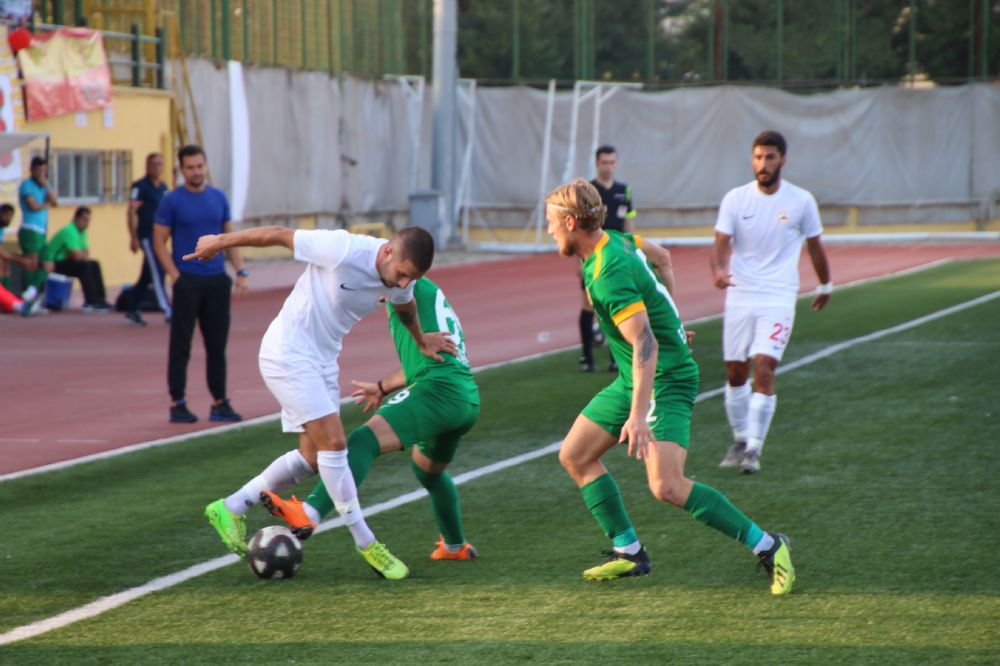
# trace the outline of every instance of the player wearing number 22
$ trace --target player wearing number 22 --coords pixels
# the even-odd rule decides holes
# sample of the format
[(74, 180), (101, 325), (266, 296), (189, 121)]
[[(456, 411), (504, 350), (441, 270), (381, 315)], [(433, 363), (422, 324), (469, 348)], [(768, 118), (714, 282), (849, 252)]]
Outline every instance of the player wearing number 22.
[(643, 242), (641, 237), (601, 229), (605, 208), (594, 186), (580, 178), (556, 189), (545, 199), (548, 228), (562, 255), (581, 259), (585, 285), (598, 320), (619, 367), (619, 377), (591, 400), (574, 422), (559, 451), (560, 462), (579, 487), (586, 505), (612, 544), (606, 561), (582, 573), (587, 580), (603, 580), (644, 575), (651, 571), (651, 562), (626, 512), (619, 489), (600, 458), (618, 443), (627, 443), (628, 454), (644, 462), (650, 491), (659, 500), (684, 509), (698, 520), (745, 544), (756, 554), (771, 577), (771, 594), (789, 593), (795, 578), (787, 536), (765, 532), (715, 489), (684, 477), (684, 468), (690, 437), (691, 416), (699, 382), (699, 370), (691, 355), (678, 311), (666, 286), (672, 284), (667, 250)]
[[(455, 354), (442, 353), (443, 361), (438, 363), (423, 355), (393, 309), (388, 307), (389, 327), (402, 367), (375, 382), (355, 382), (354, 397), (362, 403), (365, 412), (377, 409), (377, 413), (348, 436), (348, 460), (351, 472), (359, 488), (369, 473), (376, 458), (382, 454), (412, 448), (412, 470), (421, 484), (428, 492), (441, 537), (430, 557), (435, 560), (467, 560), (477, 557), (477, 551), (465, 540), (457, 488), (446, 469), (452, 461), (462, 438), (475, 425), (480, 409), (479, 391), (469, 367), (465, 338), (458, 318), (441, 289), (425, 277), (416, 282), (414, 292), (421, 328), (425, 333), (442, 332), (451, 336), (457, 348)], [(305, 502), (284, 498), (265, 490), (264, 505), (275, 515), (285, 520), (300, 538), (307, 538), (334, 505), (322, 481)]]
[[(726, 290), (723, 326), (723, 351), (727, 377), (724, 398), (725, 408), (733, 434), (733, 442), (719, 466), (738, 467), (746, 475), (760, 471), (760, 456), (776, 407), (775, 372), (791, 336), (799, 283), (798, 265), (803, 239), (820, 284), (811, 308), (817, 311), (826, 306), (832, 292), (829, 264), (821, 241), (822, 227), (816, 202), (811, 193), (780, 178), (786, 158), (786, 141), (780, 133), (766, 130), (754, 138), (751, 163), (756, 180), (728, 192), (722, 201), (715, 229), (715, 243), (710, 256), (714, 286)], [(753, 360), (753, 390), (748, 382)]]

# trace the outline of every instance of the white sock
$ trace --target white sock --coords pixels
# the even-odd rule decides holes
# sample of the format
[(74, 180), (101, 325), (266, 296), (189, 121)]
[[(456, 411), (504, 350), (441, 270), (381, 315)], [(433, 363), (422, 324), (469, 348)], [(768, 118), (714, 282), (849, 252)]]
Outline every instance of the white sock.
[(776, 407), (776, 395), (767, 396), (761, 393), (754, 392), (751, 397), (749, 403), (748, 431), (747, 446), (748, 450), (761, 450), (767, 435)]
[(375, 540), (375, 536), (366, 523), (358, 500), (356, 486), (347, 462), (347, 450), (339, 451), (320, 451), (317, 456), (320, 475), (333, 501), (336, 509), (350, 531), (358, 548), (367, 549)]
[(315, 472), (298, 450), (292, 450), (278, 457), (259, 475), (250, 480), (240, 489), (228, 497), (224, 501), (226, 508), (232, 512), (244, 516), (250, 508), (259, 501), (260, 492), (266, 489), (276, 493), (282, 492), (313, 476)]
[(774, 538), (765, 531), (761, 538), (753, 548), (752, 551), (756, 556), (772, 548), (774, 544)]
[(23, 293), (21, 297), (23, 301), (29, 301), (35, 298), (38, 294), (38, 290), (36, 286), (32, 285), (27, 288)]
[(751, 393), (750, 384), (747, 382), (740, 386), (734, 387), (727, 383), (724, 390), (724, 399), (725, 409), (729, 423), (732, 429), (734, 441), (747, 441), (747, 424)]
[(613, 547), (614, 551), (630, 555), (634, 555), (640, 551), (641, 547), (641, 543), (637, 540), (623, 547)]
[(318, 510), (306, 502), (303, 502), (303, 508), (310, 520), (314, 523), (318, 525), (322, 518), (319, 513)]

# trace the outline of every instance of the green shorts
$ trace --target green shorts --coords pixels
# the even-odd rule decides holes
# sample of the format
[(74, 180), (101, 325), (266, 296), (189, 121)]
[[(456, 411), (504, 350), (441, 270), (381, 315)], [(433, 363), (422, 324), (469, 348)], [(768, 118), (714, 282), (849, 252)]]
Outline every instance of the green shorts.
[(404, 449), (415, 444), (423, 454), (435, 462), (450, 463), (453, 459), (461, 437), (473, 427), (479, 415), (480, 408), (478, 391), (474, 384), (470, 385), (428, 380), (420, 380), (395, 394), (377, 412), (389, 423), (401, 441)]
[[(660, 379), (655, 382), (649, 412), (647, 419), (655, 441), (672, 441), (685, 448), (689, 447), (693, 406), (698, 390), (699, 380), (697, 376), (686, 379)], [(613, 383), (598, 393), (582, 411), (583, 415), (609, 432), (613, 437), (618, 438), (631, 410), (632, 391), (619, 376)]]
[(49, 261), (48, 248), (45, 235), (37, 232), (32, 229), (20, 228), (18, 231), (18, 240), (22, 254), (31, 254), (38, 255), (40, 261)]

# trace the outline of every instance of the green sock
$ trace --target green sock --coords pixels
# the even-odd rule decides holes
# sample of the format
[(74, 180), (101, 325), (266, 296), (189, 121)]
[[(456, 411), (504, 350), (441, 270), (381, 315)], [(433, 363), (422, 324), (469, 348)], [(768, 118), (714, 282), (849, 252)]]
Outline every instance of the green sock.
[(711, 487), (695, 482), (684, 508), (688, 512), (699, 521), (743, 543), (752, 549), (763, 535), (763, 531), (727, 499), (725, 495)]
[[(352, 432), (348, 437), (348, 463), (356, 485), (359, 489), (368, 474), (375, 460), (380, 454), (380, 445), (374, 433), (366, 426), (361, 426)], [(334, 509), (334, 503), (322, 481), (316, 485), (305, 502), (316, 509), (320, 516), (324, 517)]]
[(584, 502), (604, 532), (612, 541), (614, 546), (623, 547), (635, 542), (637, 538), (635, 531), (625, 509), (618, 486), (609, 473), (608, 472), (583, 486), (581, 492)]
[(9, 291), (10, 289), (10, 278), (7, 276), (0, 276), (0, 286), (2, 286)]
[(429, 494), (437, 524), (446, 545), (458, 546), (465, 543), (465, 538), (462, 527), (461, 512), (457, 488), (448, 472), (437, 475), (429, 473), (422, 469), (415, 463), (410, 463), (416, 477)]

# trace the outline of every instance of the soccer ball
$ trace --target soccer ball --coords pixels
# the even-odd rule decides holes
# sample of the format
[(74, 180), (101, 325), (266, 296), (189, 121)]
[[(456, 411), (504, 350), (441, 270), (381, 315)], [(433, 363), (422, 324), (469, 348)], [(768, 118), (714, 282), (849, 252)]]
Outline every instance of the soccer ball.
[(303, 550), (300, 540), (285, 526), (268, 526), (258, 531), (253, 537), (248, 545), (247, 563), (256, 576), (263, 579), (292, 578), (300, 567), (303, 559)]

